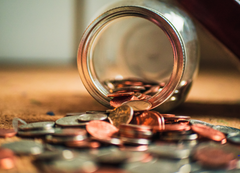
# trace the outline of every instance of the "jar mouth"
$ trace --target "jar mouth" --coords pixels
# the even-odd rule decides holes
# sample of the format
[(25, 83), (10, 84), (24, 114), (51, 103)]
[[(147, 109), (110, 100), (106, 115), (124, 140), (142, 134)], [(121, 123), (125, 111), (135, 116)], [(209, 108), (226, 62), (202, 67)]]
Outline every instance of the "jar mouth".
[(77, 59), (78, 68), (82, 82), (90, 94), (98, 101), (102, 104), (107, 107), (111, 107), (109, 103), (111, 99), (106, 96), (109, 92), (101, 83), (98, 79), (97, 74), (95, 73), (92, 60), (93, 56), (91, 51), (94, 46), (94, 41), (99, 33), (99, 32), (103, 30), (106, 25), (115, 20), (125, 17), (138, 17), (146, 19), (154, 24), (162, 30), (168, 38), (171, 44), (173, 55), (173, 65), (172, 72), (169, 79), (166, 83), (165, 86), (154, 95), (147, 100), (152, 103), (152, 109), (160, 105), (166, 101), (172, 95), (179, 84), (182, 78), (184, 72), (186, 56), (185, 53), (185, 49), (182, 38), (177, 30), (168, 19), (165, 18), (162, 14), (155, 10), (146, 7), (138, 6), (123, 6), (114, 8), (102, 14), (90, 24), (84, 33), (82, 37), (81, 41), (79, 45)]

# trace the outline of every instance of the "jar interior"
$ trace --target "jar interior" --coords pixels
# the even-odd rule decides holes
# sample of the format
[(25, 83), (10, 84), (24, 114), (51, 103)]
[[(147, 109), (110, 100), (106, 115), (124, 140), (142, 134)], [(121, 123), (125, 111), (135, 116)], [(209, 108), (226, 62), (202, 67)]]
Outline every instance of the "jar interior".
[(92, 74), (97, 78), (93, 81), (98, 81), (108, 92), (108, 88), (104, 84), (105, 81), (110, 80), (135, 79), (152, 81), (160, 83), (169, 81), (173, 68), (174, 58), (172, 47), (167, 35), (165, 33), (161, 28), (149, 20), (140, 17), (130, 16), (126, 17), (123, 17), (113, 20), (101, 28), (94, 40), (90, 51), (91, 59), (90, 65)]

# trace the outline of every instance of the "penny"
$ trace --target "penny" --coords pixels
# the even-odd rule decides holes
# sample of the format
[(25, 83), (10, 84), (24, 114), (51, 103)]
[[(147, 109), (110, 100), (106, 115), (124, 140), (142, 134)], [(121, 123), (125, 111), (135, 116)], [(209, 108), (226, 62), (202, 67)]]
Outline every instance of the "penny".
[(4, 148), (7, 148), (11, 150), (16, 154), (21, 155), (34, 155), (39, 154), (43, 152), (43, 145), (41, 143), (30, 140), (22, 140), (18, 141), (7, 143), (2, 144), (3, 149)]
[(78, 121), (79, 116), (77, 115), (75, 116), (69, 116), (58, 119), (56, 122), (57, 125), (65, 127), (82, 127), (86, 126), (87, 123), (82, 123)]
[(214, 141), (221, 141), (225, 139), (225, 135), (221, 132), (205, 125), (199, 124), (195, 124), (191, 126), (191, 129), (198, 134), (203, 137), (210, 139)]
[(138, 100), (138, 98), (132, 95), (132, 96), (117, 97), (113, 98), (110, 102), (110, 105), (113, 107), (119, 107), (120, 106), (125, 102), (132, 100)]
[(143, 100), (146, 99), (147, 96), (144, 94), (137, 92), (133, 94), (135, 95), (133, 96), (136, 96), (139, 100)]
[(81, 121), (86, 122), (94, 120), (106, 120), (108, 116), (106, 114), (102, 113), (90, 113), (92, 114), (88, 113), (90, 114), (83, 114), (79, 116), (78, 120)]
[(96, 142), (92, 142), (85, 140), (81, 141), (76, 141), (66, 142), (65, 145), (69, 147), (78, 148), (90, 148), (95, 149), (100, 147), (100, 143)]
[(18, 131), (18, 133), (16, 133), (20, 136), (25, 137), (37, 137), (46, 135), (55, 133), (55, 129), (53, 127), (52, 129), (40, 130), (23, 131)]
[(228, 152), (220, 148), (212, 147), (211, 146), (202, 148), (196, 150), (194, 154), (194, 157), (198, 162), (201, 166), (209, 168), (218, 168), (216, 169), (223, 168), (227, 168), (229, 164), (230, 165), (233, 160), (235, 160), (234, 154), (230, 152)]
[(58, 137), (60, 136), (47, 135), (46, 137), (46, 141), (50, 143), (57, 144), (63, 144), (68, 142), (77, 141), (82, 141), (86, 139), (86, 136), (84, 135), (66, 136), (62, 137), (64, 136)]
[(167, 135), (165, 135), (161, 136), (161, 139), (167, 141), (189, 141), (196, 140), (198, 137), (198, 135), (194, 133), (190, 134), (186, 134), (182, 135), (177, 134), (173, 135), (175, 134)]
[(86, 129), (90, 135), (91, 134), (94, 137), (98, 138), (102, 138), (107, 139), (114, 135), (114, 134), (118, 132), (118, 129), (114, 126), (111, 124), (104, 121), (94, 120), (95, 121), (91, 121), (86, 125)]
[(126, 105), (121, 105), (123, 106), (120, 106), (116, 108), (111, 112), (110, 113), (108, 118), (111, 123), (112, 124), (116, 127), (119, 128), (119, 125), (122, 124), (127, 124), (132, 120), (133, 114), (133, 110), (130, 106)]
[(149, 126), (140, 125), (126, 124), (121, 124), (119, 128), (120, 128), (120, 136), (130, 138), (140, 138), (149, 139), (151, 138), (153, 134), (152, 132), (152, 128)]
[(124, 87), (116, 88), (112, 90), (114, 92), (121, 91), (125, 90), (123, 91), (136, 91), (145, 90), (145, 87), (143, 86), (126, 86)]
[(3, 138), (7, 137), (11, 137), (15, 136), (17, 132), (13, 129), (0, 129), (0, 137), (5, 137)]
[(164, 131), (187, 131), (191, 129), (191, 126), (183, 124), (166, 124), (165, 127)]
[(22, 130), (26, 131), (27, 130), (39, 130), (48, 129), (52, 128), (55, 124), (55, 122), (37, 122), (33, 123), (30, 123), (19, 126), (19, 129)]
[(152, 105), (149, 101), (145, 100), (133, 100), (125, 102), (122, 104), (127, 105), (133, 108), (134, 111), (143, 111), (151, 109)]
[(85, 129), (75, 128), (66, 128), (62, 129), (58, 128), (60, 129), (55, 130), (55, 133), (51, 135), (56, 136), (64, 136), (62, 137), (71, 136), (75, 136), (79, 135), (86, 136), (87, 134), (86, 130)]
[(11, 169), (15, 167), (15, 156), (13, 152), (14, 151), (12, 151), (9, 149), (4, 148), (0, 148), (0, 170), (3, 169)]
[(151, 126), (158, 126), (160, 129), (160, 127), (162, 123), (162, 121), (156, 112), (150, 111), (143, 111), (142, 114), (139, 115), (134, 117), (131, 123), (134, 124), (140, 125)]
[(122, 93), (119, 92), (117, 93), (111, 93), (106, 96), (109, 97), (118, 97), (129, 96), (134, 95), (134, 92), (120, 92)]

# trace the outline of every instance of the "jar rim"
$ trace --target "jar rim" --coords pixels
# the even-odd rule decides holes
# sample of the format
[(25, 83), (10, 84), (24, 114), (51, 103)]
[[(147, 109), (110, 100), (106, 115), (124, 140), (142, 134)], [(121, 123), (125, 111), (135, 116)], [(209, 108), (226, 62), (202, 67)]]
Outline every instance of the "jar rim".
[(78, 69), (82, 81), (84, 85), (90, 94), (98, 101), (106, 107), (110, 107), (110, 98), (107, 97), (108, 92), (101, 84), (98, 80), (96, 74), (93, 73), (91, 61), (92, 57), (91, 53), (91, 49), (93, 45), (94, 40), (98, 34), (104, 27), (107, 24), (112, 21), (120, 18), (129, 16), (134, 17), (140, 17), (148, 20), (158, 26), (165, 33), (169, 40), (171, 44), (173, 52), (173, 69), (170, 78), (163, 89), (156, 94), (147, 100), (152, 103), (152, 109), (160, 105), (166, 101), (172, 95), (179, 84), (182, 78), (184, 71), (186, 58), (185, 49), (182, 38), (180, 34), (174, 26), (164, 15), (157, 11), (151, 8), (140, 6), (129, 6), (124, 6), (113, 8), (105, 12), (96, 18), (88, 27), (85, 31), (80, 42), (78, 49), (77, 61)]

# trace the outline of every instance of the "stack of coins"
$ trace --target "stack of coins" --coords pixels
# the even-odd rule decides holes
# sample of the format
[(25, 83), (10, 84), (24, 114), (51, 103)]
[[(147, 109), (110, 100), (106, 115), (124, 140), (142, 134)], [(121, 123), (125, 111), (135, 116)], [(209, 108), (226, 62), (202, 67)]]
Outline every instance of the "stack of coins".
[(45, 135), (54, 133), (55, 131), (54, 127), (55, 123), (56, 122), (34, 122), (36, 123), (31, 123), (22, 125), (18, 127), (18, 135), (24, 137), (30, 137), (43, 136)]
[[(162, 90), (165, 85), (165, 82), (160, 83), (151, 81), (146, 81), (136, 78), (127, 78), (129, 79), (115, 80), (111, 80), (105, 81), (103, 82), (105, 86), (110, 92), (107, 96), (111, 98), (110, 105), (114, 107), (118, 107), (119, 106), (123, 103), (127, 101), (134, 100), (145, 100), (156, 94), (158, 92)], [(178, 95), (182, 93), (183, 88), (187, 88), (189, 87), (185, 87), (191, 83), (192, 82), (182, 81), (181, 86), (178, 87), (175, 91), (170, 100), (171, 101), (176, 101), (179, 96)]]
[[(188, 172), (207, 172), (212, 173), (217, 170), (224, 171), (234, 170), (239, 171), (240, 139), (240, 129), (238, 129), (226, 126), (214, 125), (198, 120), (192, 120), (189, 116), (169, 114), (162, 114), (156, 111), (152, 111), (150, 103), (145, 100), (135, 100), (125, 102), (112, 110), (102, 111), (90, 111), (75, 113), (67, 113), (65, 117), (59, 119), (55, 122), (41, 122), (31, 123), (19, 126), (17, 135), (21, 137), (29, 137), (41, 139), (41, 143), (31, 140), (21, 140), (16, 142), (6, 143), (1, 146), (4, 150), (6, 149), (11, 150), (4, 157), (0, 157), (0, 163), (2, 168), (7, 169), (12, 166), (4, 163), (4, 158), (12, 159), (12, 165), (15, 164), (12, 154), (19, 155), (31, 155), (35, 157), (37, 167), (41, 168), (42, 172), (92, 172), (92, 173), (110, 170), (114, 172), (120, 171), (124, 172), (139, 173), (146, 172), (153, 173), (160, 170), (164, 172), (174, 172), (183, 173), (186, 168)], [(141, 83), (136, 83), (137, 87)]]

